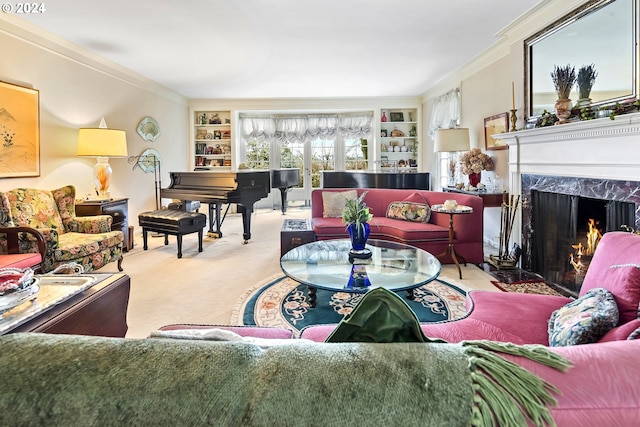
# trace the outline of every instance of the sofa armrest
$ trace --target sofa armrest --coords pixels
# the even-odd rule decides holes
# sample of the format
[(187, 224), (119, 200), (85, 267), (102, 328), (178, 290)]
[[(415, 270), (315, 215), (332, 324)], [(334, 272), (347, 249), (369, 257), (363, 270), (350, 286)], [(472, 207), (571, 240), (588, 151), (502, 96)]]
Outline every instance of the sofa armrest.
[(66, 224), (66, 228), (68, 232), (75, 232), (93, 234), (108, 232), (112, 231), (111, 228), (113, 217), (109, 215), (95, 215), (93, 216), (77, 216), (69, 220)]

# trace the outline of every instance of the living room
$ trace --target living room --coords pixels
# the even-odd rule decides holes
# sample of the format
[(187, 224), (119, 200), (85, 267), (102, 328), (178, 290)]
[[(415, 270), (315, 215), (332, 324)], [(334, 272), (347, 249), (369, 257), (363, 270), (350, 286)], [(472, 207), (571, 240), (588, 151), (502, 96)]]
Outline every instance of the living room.
[[(141, 277), (158, 262), (176, 267), (165, 285), (171, 287), (171, 280), (198, 280), (199, 271), (210, 268), (216, 271), (216, 281), (209, 284), (234, 295), (225, 305), (233, 304), (239, 283), (252, 288), (258, 282), (252, 279), (246, 284), (243, 268), (252, 268), (250, 259), (243, 258), (241, 250), (248, 249), (252, 255), (264, 257), (257, 265), (272, 265), (261, 274), (266, 279), (279, 272), (279, 248), (273, 244), (274, 230), (279, 231), (283, 218), (306, 218), (309, 214), (308, 206), (292, 208), (285, 217), (272, 210), (272, 201), (279, 199), (274, 192), (254, 215), (265, 229), (254, 228), (254, 236), (248, 245), (242, 245), (239, 216), (231, 214), (223, 227), (230, 232), (223, 240), (206, 239), (205, 251), (218, 255), (208, 259), (215, 267), (199, 261), (195, 248), (195, 235), (185, 236), (185, 259), (176, 259), (174, 240), (165, 248), (161, 239), (151, 239), (151, 249), (142, 252), (141, 233), (137, 220), (139, 214), (157, 209), (157, 187), (170, 185), (169, 172), (193, 170), (193, 111), (280, 112), (372, 111), (377, 123), (382, 109), (414, 109), (420, 112), (420, 152), (418, 170), (432, 173), (431, 187), (438, 189), (443, 172), (427, 129), (436, 99), (451, 89), (460, 89), (460, 127), (469, 128), (471, 147), (485, 148), (484, 119), (513, 109), (517, 110), (516, 128), (523, 131), (504, 136), (510, 149), (489, 151), (497, 169), (482, 175), (487, 179), (501, 177), (503, 189), (515, 194), (524, 190), (522, 176), (552, 175), (637, 183), (640, 178), (640, 159), (627, 154), (637, 151), (639, 113), (618, 116), (613, 120), (598, 120), (598, 126), (583, 122), (543, 129), (525, 130), (527, 113), (524, 42), (559, 18), (584, 5), (584, 1), (566, 1), (541, 1), (526, 14), (498, 31), (495, 44), (458, 68), (444, 74), (425, 90), (403, 96), (365, 96), (317, 98), (244, 98), (188, 97), (65, 40), (11, 14), (0, 15), (0, 44), (8, 60), (0, 62), (0, 81), (33, 88), (39, 92), (40, 158), (38, 176), (3, 178), (0, 191), (21, 187), (53, 189), (73, 183), (80, 198), (96, 193), (91, 179), (94, 159), (77, 156), (79, 128), (96, 127), (104, 116), (108, 127), (126, 130), (128, 156), (138, 156), (152, 148), (163, 156), (159, 179), (126, 158), (109, 159), (114, 175), (109, 190), (112, 197), (128, 199), (129, 224), (134, 226), (134, 249), (124, 256), (123, 268), (127, 274), (127, 259), (136, 258), (134, 275)], [(136, 293), (136, 337), (144, 337), (144, 331), (165, 324), (162, 311), (153, 307), (153, 284), (146, 284), (144, 293)], [(227, 324), (229, 315), (200, 312), (190, 317), (191, 304), (198, 300), (199, 295), (173, 295), (176, 301), (185, 301), (178, 317), (188, 323)], [(500, 209), (487, 209), (484, 215), (484, 240), (489, 245), (496, 245), (501, 223)], [(137, 127), (144, 117), (153, 117), (160, 125), (160, 135), (153, 143), (138, 137)], [(513, 240), (524, 245), (520, 232), (530, 225), (518, 216)], [(570, 139), (575, 145), (559, 145), (550, 149), (550, 143)], [(636, 206), (640, 205), (636, 188), (630, 191)], [(106, 270), (116, 272), (115, 264)]]

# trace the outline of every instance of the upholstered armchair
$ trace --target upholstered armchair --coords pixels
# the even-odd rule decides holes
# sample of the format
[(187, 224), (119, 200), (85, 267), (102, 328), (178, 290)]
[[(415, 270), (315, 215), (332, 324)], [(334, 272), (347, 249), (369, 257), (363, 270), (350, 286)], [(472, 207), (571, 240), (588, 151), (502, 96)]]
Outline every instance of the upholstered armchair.
[[(35, 228), (43, 235), (46, 243), (46, 251), (42, 266), (42, 272), (48, 272), (63, 264), (75, 262), (83, 266), (85, 272), (96, 270), (113, 261), (118, 261), (118, 270), (122, 271), (123, 247), (124, 237), (122, 231), (111, 231), (112, 216), (106, 215), (77, 217), (75, 213), (75, 186), (70, 185), (51, 191), (28, 188), (19, 188), (0, 193), (0, 226), (11, 227), (21, 226)], [(22, 252), (37, 252), (37, 241), (31, 237), (24, 236), (20, 244)], [(0, 239), (4, 236), (0, 232)], [(4, 250), (0, 244), (0, 251)]]

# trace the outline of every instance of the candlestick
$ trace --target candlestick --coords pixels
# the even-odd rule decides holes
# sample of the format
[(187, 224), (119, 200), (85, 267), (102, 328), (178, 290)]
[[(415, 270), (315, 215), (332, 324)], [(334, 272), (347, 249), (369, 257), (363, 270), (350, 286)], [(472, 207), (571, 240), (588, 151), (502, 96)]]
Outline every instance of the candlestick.
[(512, 110), (515, 110), (515, 89), (514, 82), (512, 82)]

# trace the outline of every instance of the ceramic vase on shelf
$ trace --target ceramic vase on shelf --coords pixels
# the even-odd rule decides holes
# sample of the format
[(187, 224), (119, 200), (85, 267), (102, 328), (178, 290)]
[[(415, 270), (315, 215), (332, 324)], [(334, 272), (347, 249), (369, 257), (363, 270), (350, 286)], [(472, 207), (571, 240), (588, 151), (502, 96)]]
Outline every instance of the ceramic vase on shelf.
[(571, 116), (572, 103), (570, 99), (558, 99), (554, 105), (555, 113), (558, 119), (555, 125), (560, 124), (568, 123), (567, 119)]
[(384, 112), (382, 113), (381, 122), (387, 122), (387, 120), (386, 113)]
[(481, 172), (477, 172), (479, 173), (471, 173), (468, 175), (469, 179), (469, 184), (473, 187), (477, 187), (481, 180)]

